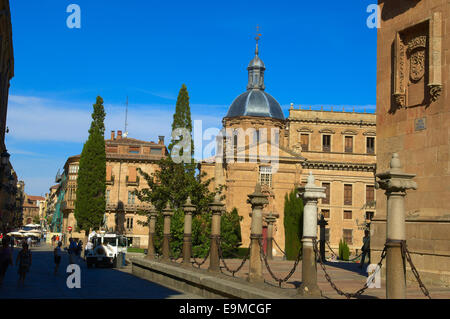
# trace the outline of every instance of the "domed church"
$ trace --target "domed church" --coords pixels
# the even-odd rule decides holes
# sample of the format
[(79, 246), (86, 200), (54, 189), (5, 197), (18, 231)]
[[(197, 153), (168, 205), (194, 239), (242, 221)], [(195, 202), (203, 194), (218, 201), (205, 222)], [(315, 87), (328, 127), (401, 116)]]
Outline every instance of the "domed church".
[[(266, 91), (264, 78), (266, 67), (260, 57), (257, 37), (255, 55), (248, 65), (248, 79), (247, 90), (235, 98), (223, 120), (222, 136), (218, 138), (216, 155), (213, 161), (205, 160), (199, 164), (200, 171), (207, 173), (207, 178), (214, 177), (215, 187), (224, 186), (226, 210), (230, 211), (235, 207), (243, 218), (241, 225), (243, 247), (248, 247), (250, 240), (251, 208), (247, 201), (247, 195), (253, 192), (257, 183), (261, 184), (263, 193), (268, 195), (269, 203), (263, 210), (264, 217), (271, 215), (277, 218), (274, 225), (274, 239), (283, 250), (285, 241), (283, 224), (285, 195), (305, 182), (310, 170), (316, 177), (316, 182), (319, 186), (324, 183), (333, 184), (332, 189), (338, 192), (344, 178), (339, 178), (339, 182), (335, 182), (336, 168), (341, 167), (343, 173), (346, 162), (368, 162), (367, 173), (361, 174), (345, 173), (336, 175), (349, 175), (349, 183), (356, 183), (356, 180), (373, 185), (373, 166), (376, 161), (375, 157), (365, 158), (352, 158), (351, 154), (334, 154), (328, 151), (323, 152), (321, 140), (323, 135), (344, 134), (346, 129), (353, 138), (360, 133), (362, 142), (362, 128), (368, 132), (369, 123), (375, 123), (374, 114), (351, 113), (320, 111), (294, 109), (292, 103), (287, 120), (283, 112), (280, 103)], [(343, 231), (341, 222), (332, 233), (328, 229), (330, 242), (337, 247)], [(342, 118), (346, 116), (361, 127), (351, 130), (352, 121), (347, 121)], [(342, 143), (333, 137), (334, 148), (337, 152)], [(355, 229), (354, 220), (347, 224), (348, 229)], [(273, 247), (273, 255), (281, 255), (281, 251)], [(267, 224), (264, 222), (263, 237), (267, 235)], [(328, 204), (327, 211), (336, 210), (343, 214), (342, 209), (331, 209)], [(358, 169), (348, 168), (348, 171), (357, 171)], [(354, 244), (359, 245), (360, 240), (355, 240)], [(358, 235), (356, 230), (352, 235)], [(373, 129), (370, 134), (375, 134)]]

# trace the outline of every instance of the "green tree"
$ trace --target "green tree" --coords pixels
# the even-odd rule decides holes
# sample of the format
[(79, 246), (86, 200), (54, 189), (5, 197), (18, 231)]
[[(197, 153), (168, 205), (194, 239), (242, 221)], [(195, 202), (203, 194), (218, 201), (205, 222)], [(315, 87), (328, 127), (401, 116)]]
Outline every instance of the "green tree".
[(93, 106), (92, 120), (89, 132), (89, 136), (83, 147), (80, 159), (77, 181), (77, 188), (74, 214), (77, 222), (77, 227), (79, 231), (84, 231), (87, 238), (89, 230), (101, 228), (106, 204), (105, 198), (106, 184), (106, 159), (104, 133), (105, 130), (104, 121), (106, 114), (104, 110), (102, 97), (98, 96), (96, 102)]
[[(192, 124), (188, 92), (185, 84), (183, 84), (179, 92), (176, 104), (175, 112), (173, 116), (172, 131), (179, 128), (184, 128), (188, 130), (190, 134), (191, 138), (191, 159), (193, 158), (194, 150), (194, 143), (192, 137)], [(168, 147), (169, 151), (171, 152), (177, 141), (172, 140)], [(180, 150), (180, 155), (182, 155), (184, 151)], [(182, 137), (179, 137), (179, 141), (177, 143), (182, 140)]]
[(296, 259), (301, 248), (301, 240), (303, 233), (303, 202), (301, 198), (297, 197), (298, 191), (295, 189), (285, 195), (284, 216), (285, 240), (285, 246), (286, 258), (289, 260), (294, 260)]
[(238, 247), (242, 244), (242, 240), (240, 223), (244, 217), (239, 216), (237, 208), (233, 208), (232, 212), (227, 212), (222, 215), (221, 220), (221, 247), (224, 257), (230, 257), (238, 253)]
[(34, 216), (32, 222), (35, 224), (40, 224), (40, 220), (39, 216), (35, 215), (37, 216)]

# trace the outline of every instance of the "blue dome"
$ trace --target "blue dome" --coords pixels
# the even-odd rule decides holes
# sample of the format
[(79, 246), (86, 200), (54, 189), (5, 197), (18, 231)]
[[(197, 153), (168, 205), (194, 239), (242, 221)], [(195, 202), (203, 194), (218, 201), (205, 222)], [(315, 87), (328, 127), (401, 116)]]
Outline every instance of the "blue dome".
[(262, 90), (256, 89), (252, 89), (238, 96), (233, 102), (230, 107), (226, 116), (228, 118), (242, 116), (246, 116), (269, 117), (284, 120), (285, 118), (280, 105), (271, 95)]

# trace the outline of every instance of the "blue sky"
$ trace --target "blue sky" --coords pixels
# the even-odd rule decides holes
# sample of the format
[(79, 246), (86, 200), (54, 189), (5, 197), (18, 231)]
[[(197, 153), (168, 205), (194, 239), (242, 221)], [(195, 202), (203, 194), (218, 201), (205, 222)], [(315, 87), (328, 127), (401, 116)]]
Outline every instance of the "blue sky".
[[(14, 167), (20, 179), (25, 181), (27, 194), (43, 195), (53, 183), (57, 170), (63, 166), (67, 157), (80, 153), (90, 124), (90, 114), (97, 95), (102, 96), (105, 102), (106, 118), (106, 137), (110, 131), (124, 129), (125, 101), (129, 96), (129, 137), (157, 141), (158, 135), (165, 135), (168, 144), (171, 123), (178, 91), (184, 82), (188, 87), (193, 120), (203, 120), (203, 129), (221, 126), (221, 120), (235, 97), (245, 91), (247, 82), (247, 65), (254, 55), (256, 25), (261, 26), (260, 55), (266, 66), (265, 89), (281, 103), (286, 115), (290, 104), (310, 106), (345, 106), (374, 111), (376, 99), (376, 29), (367, 28), (367, 6), (377, 1), (353, 0), (344, 2), (326, 1), (229, 1), (77, 0), (13, 0), (11, 4), (15, 66), (15, 76), (11, 82), (7, 124), (10, 130), (5, 140)], [(66, 26), (67, 6), (73, 2), (81, 7), (81, 29), (70, 29)]]

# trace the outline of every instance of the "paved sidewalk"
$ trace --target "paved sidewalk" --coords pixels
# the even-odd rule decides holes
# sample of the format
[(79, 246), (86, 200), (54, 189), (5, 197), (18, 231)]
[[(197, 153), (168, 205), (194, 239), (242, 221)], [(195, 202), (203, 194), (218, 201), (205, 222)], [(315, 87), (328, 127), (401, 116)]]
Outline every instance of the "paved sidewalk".
[[(121, 271), (109, 268), (87, 269), (85, 262), (78, 263), (81, 269), (81, 288), (68, 289), (66, 282), (68, 275), (66, 271), (69, 259), (67, 254), (63, 254), (58, 276), (53, 274), (54, 266), (52, 245), (42, 244), (42, 246), (32, 247), (32, 265), (25, 281), (25, 286), (19, 288), (17, 284), (18, 279), (17, 268), (15, 265), (8, 268), (3, 285), (0, 288), (0, 299), (8, 299), (12, 298), (25, 299), (59, 298), (92, 299), (108, 299), (115, 298), (150, 299), (181, 298), (192, 298), (192, 295), (186, 295), (181, 293), (131, 275), (130, 270), (126, 268)], [(14, 263), (19, 249), (15, 247), (14, 252)]]
[[(337, 287), (345, 292), (354, 293), (364, 286), (367, 278), (367, 274), (360, 270), (358, 263), (334, 262), (326, 262), (325, 266), (331, 278)], [(283, 278), (290, 272), (294, 265), (294, 261), (286, 261), (276, 257), (269, 261), (269, 266), (276, 277)], [(326, 279), (323, 271), (319, 264), (317, 265), (318, 279), (318, 284), (325, 298), (338, 299), (345, 299), (345, 297), (338, 294), (331, 286)], [(294, 273), (289, 280), (281, 285), (282, 293), (291, 296), (296, 295), (296, 288), (300, 286), (301, 282), (301, 270), (302, 266), (300, 261)], [(369, 288), (359, 297), (362, 299), (385, 299), (385, 283), (383, 279), (381, 283), (381, 288)], [(450, 288), (446, 288), (427, 286), (431, 296), (434, 299), (450, 299)], [(426, 299), (417, 283), (408, 284), (407, 291), (407, 298), (414, 299)], [(273, 287), (278, 287), (278, 282), (273, 279), (263, 263), (263, 274), (266, 284)], [(246, 279), (248, 275), (248, 266), (249, 264), (248, 259), (242, 268), (235, 276), (242, 279)], [(233, 270), (237, 268), (241, 263), (241, 259), (226, 259), (225, 261), (228, 267)], [(232, 280), (232, 276), (224, 267), (221, 261), (222, 271), (223, 275), (229, 276)], [(207, 269), (209, 266), (209, 258), (200, 268)], [(199, 263), (203, 259), (197, 259)]]

